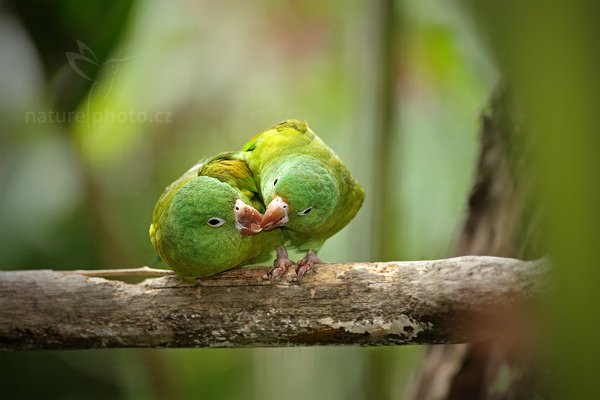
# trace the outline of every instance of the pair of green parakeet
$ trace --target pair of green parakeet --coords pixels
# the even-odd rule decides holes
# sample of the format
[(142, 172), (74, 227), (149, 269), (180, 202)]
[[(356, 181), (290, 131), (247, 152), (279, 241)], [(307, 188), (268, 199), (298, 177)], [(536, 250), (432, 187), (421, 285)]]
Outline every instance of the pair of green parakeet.
[(162, 260), (185, 280), (215, 274), (235, 267), (264, 261), (270, 258), (274, 249), (278, 254), (268, 275), (272, 280), (285, 273), (294, 263), (289, 260), (284, 245), (307, 252), (306, 257), (296, 263), (296, 273), (301, 276), (321, 261), (316, 254), (326, 240), (348, 224), (362, 206), (364, 192), (337, 155), (303, 121), (287, 120), (253, 137), (241, 151), (222, 153), (191, 168), (165, 190), (156, 204), (149, 232), (152, 244)]

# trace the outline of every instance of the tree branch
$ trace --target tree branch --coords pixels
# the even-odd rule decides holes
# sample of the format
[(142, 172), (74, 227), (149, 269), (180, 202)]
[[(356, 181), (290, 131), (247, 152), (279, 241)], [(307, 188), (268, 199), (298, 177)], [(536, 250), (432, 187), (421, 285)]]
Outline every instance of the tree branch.
[(108, 277), (131, 276), (166, 276), (175, 274), (173, 270), (152, 268), (147, 266), (137, 268), (115, 269), (85, 270), (61, 271), (64, 273), (82, 275), (88, 277)]
[[(265, 268), (234, 269), (213, 277), (201, 279), (190, 286), (174, 276), (165, 276), (135, 284), (84, 276), (80, 274), (47, 270), (8, 272), (0, 272), (0, 349), (73, 349), (129, 347), (241, 347), (350, 344), (365, 345), (429, 344), (470, 342), (499, 335), (510, 329), (510, 317), (523, 302), (536, 299), (545, 286), (545, 266), (542, 260), (525, 262), (513, 259), (479, 256), (469, 256), (434, 261), (334, 264), (316, 266), (316, 272), (298, 281), (292, 273), (273, 283), (266, 279)], [(481, 327), (481, 318), (500, 322)]]

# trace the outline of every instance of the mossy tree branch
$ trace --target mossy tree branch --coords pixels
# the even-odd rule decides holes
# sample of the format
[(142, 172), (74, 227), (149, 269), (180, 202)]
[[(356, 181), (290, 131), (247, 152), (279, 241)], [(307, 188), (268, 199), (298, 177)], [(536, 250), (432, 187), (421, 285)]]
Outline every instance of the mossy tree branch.
[[(298, 281), (292, 273), (273, 283), (266, 279), (264, 267), (232, 270), (214, 277), (199, 279), (194, 285), (186, 284), (174, 276), (166, 276), (132, 284), (74, 273), (45, 270), (0, 273), (0, 349), (70, 349), (136, 347), (243, 347), (352, 344), (357, 345), (380, 345), (454, 343), (468, 342), (500, 335), (510, 327), (515, 307), (536, 299), (545, 286), (545, 264), (540, 260), (527, 262), (506, 258), (469, 256), (433, 261), (333, 264), (316, 266), (316, 272)], [(480, 324), (482, 319), (493, 323)]]

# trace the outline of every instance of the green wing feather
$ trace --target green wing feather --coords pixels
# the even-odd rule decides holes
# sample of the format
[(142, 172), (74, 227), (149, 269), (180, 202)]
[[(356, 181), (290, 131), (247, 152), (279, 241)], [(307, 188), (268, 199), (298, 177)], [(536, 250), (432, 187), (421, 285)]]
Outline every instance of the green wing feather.
[[(198, 175), (198, 170), (202, 167), (202, 163), (197, 163), (176, 180), (166, 187), (162, 194), (160, 196), (154, 208), (152, 220), (156, 222), (160, 220), (162, 215), (167, 209), (172, 199), (180, 188), (187, 184), (192, 179)], [(152, 239), (154, 236), (152, 226), (151, 227), (150, 232)]]
[(162, 250), (159, 226), (160, 223), (163, 219), (164, 214), (168, 209), (175, 194), (192, 179), (198, 176), (198, 171), (202, 166), (201, 162), (192, 167), (176, 180), (166, 187), (162, 194), (160, 196), (153, 211), (152, 222), (149, 229), (149, 233), (151, 241), (159, 256), (164, 262), (167, 258)]

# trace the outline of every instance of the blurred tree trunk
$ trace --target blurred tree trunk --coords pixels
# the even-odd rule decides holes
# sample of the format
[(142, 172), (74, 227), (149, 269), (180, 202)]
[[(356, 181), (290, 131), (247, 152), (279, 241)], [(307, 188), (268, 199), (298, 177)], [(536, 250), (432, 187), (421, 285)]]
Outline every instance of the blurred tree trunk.
[[(396, 33), (401, 29), (402, 21), (396, 16), (397, 5), (395, 0), (379, 0), (372, 3), (371, 13), (369, 17), (369, 34), (372, 43), (377, 43), (371, 49), (371, 66), (373, 98), (372, 108), (373, 116), (373, 153), (371, 159), (373, 163), (373, 204), (371, 218), (372, 229), (371, 240), (371, 260), (388, 261), (398, 259), (396, 230), (392, 224), (385, 224), (386, 220), (398, 218), (393, 196), (390, 196), (389, 189), (399, 177), (392, 176), (390, 167), (393, 157), (394, 125), (398, 107), (395, 88), (396, 76), (396, 68), (394, 55), (398, 48)], [(391, 399), (390, 370), (391, 370), (390, 359), (382, 351), (365, 351), (365, 360), (367, 375), (364, 396), (374, 398)]]
[[(532, 146), (521, 132), (516, 108), (506, 87), (500, 87), (492, 98), (488, 107), (482, 116), (480, 132), (481, 146), (475, 181), (468, 199), (468, 214), (455, 251), (455, 255), (488, 255), (528, 259), (540, 256), (537, 211), (532, 194), (532, 178), (530, 164)], [(534, 376), (533, 351), (527, 338), (528, 325), (515, 327), (515, 337), (470, 344), (429, 346), (427, 350), (420, 370), (413, 382), (410, 395), (411, 399), (504, 399), (533, 397), (537, 380)], [(483, 325), (491, 321), (479, 321)], [(524, 311), (515, 309), (516, 314)]]

